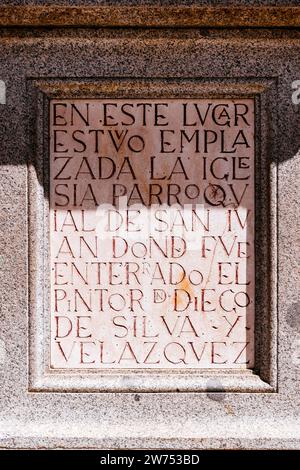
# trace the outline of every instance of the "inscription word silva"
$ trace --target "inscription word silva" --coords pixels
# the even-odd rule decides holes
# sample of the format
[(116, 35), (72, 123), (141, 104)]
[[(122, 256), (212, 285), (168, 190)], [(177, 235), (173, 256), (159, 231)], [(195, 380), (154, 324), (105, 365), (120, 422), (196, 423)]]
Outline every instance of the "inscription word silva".
[(51, 266), (51, 368), (146, 369), (225, 368), (246, 369), (254, 366), (254, 105), (252, 99), (152, 99), (146, 100), (128, 99), (52, 100), (50, 104), (50, 240)]

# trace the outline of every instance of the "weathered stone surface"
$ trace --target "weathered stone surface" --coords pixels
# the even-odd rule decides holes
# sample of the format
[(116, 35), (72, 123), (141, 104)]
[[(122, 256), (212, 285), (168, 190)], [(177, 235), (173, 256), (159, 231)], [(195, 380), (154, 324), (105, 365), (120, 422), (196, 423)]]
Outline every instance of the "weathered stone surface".
[(221, 5), (217, 6), (200, 6), (196, 4), (178, 6), (170, 4), (165, 6), (149, 5), (124, 5), (120, 5), (116, 8), (104, 4), (100, 6), (55, 5), (41, 6), (3, 6), (0, 25), (5, 26), (75, 26), (126, 27), (182, 27), (289, 27), (300, 27), (300, 6), (271, 6), (259, 7), (254, 4), (250, 7), (242, 3), (240, 6), (225, 7)]

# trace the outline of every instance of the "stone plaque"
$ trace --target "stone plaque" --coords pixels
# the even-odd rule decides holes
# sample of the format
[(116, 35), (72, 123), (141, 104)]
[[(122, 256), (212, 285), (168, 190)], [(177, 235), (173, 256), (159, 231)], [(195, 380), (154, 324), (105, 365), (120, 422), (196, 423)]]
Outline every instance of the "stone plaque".
[(254, 102), (250, 99), (93, 99), (55, 100), (50, 101), (50, 226), (51, 294), (51, 368), (110, 369), (247, 369), (254, 367)]

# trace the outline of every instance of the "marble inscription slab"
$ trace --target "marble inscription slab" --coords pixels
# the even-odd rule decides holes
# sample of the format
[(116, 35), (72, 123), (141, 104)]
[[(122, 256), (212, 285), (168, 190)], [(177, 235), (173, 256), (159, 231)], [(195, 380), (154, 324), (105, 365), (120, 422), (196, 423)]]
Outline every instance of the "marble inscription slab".
[(254, 102), (250, 99), (80, 99), (76, 100), (50, 100), (50, 192), (51, 324), (51, 367), (56, 369), (245, 369), (254, 367), (254, 215), (255, 205), (254, 182)]

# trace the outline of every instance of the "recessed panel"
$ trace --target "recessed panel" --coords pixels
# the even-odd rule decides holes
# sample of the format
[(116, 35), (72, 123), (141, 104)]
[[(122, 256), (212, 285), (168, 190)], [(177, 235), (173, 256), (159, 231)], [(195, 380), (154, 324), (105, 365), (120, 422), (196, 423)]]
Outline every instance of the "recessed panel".
[(55, 369), (246, 369), (254, 367), (254, 104), (251, 99), (80, 99), (76, 100), (50, 100), (50, 228), (51, 296), (51, 367)]

